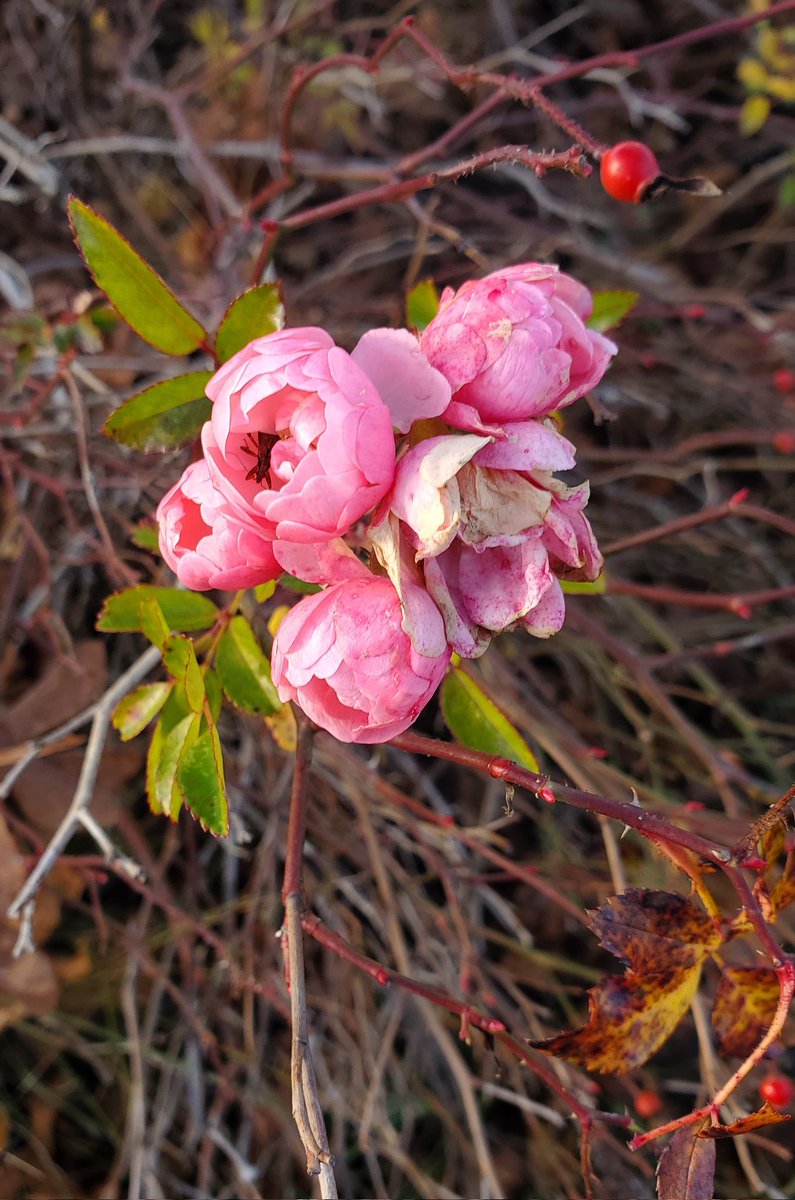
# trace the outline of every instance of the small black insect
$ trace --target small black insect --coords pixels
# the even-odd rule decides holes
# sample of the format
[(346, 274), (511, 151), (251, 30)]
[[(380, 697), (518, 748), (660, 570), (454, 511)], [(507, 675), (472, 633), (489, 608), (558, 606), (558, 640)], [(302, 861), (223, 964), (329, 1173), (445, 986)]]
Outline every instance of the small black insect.
[(269, 488), (271, 486), (270, 475), (270, 461), (273, 448), (280, 439), (277, 434), (270, 434), (259, 432), (255, 434), (248, 434), (245, 441), (240, 448), (242, 452), (256, 459), (255, 463), (245, 476), (246, 480), (254, 479), (257, 484), (261, 484), (264, 480)]

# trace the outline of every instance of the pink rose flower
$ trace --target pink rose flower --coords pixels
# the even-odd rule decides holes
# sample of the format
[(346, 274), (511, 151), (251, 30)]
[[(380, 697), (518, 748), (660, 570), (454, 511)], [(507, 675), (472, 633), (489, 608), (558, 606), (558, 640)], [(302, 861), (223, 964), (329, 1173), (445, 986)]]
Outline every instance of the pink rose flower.
[(313, 721), (343, 742), (383, 743), (409, 727), (432, 696), (444, 676), (450, 657), (441, 616), (425, 590), (418, 587), (411, 603), (424, 614), (423, 653), (402, 629), (403, 614), (397, 593), (388, 579), (371, 575), (366, 578), (349, 579), (299, 601), (281, 622), (274, 641), (272, 661), (273, 679), (282, 701), (293, 700)]
[(225, 363), (207, 385), (207, 394), (214, 403), (212, 417), (203, 429), (202, 443), (213, 481), (231, 504), (271, 530), (273, 539), (307, 543), (322, 542), (343, 535), (382, 498), (392, 483), (396, 450), (389, 411), (365, 372), (320, 328), (294, 328), (256, 339)]
[[(500, 443), (470, 434), (458, 433), (425, 439), (414, 446), (398, 461), (394, 484), (367, 531), (366, 542), (404, 601), (407, 628), (411, 628), (411, 613), (405, 599), (407, 581), (427, 589), (443, 616), (447, 639), (455, 652), (468, 659), (483, 654), (492, 636), (521, 624), (536, 637), (549, 637), (561, 628), (566, 614), (564, 596), (556, 575), (595, 580), (603, 561), (583, 510), (588, 498), (588, 484), (570, 489), (547, 470), (528, 472), (479, 465)], [(538, 442), (541, 458), (555, 457), (559, 449), (554, 440)]]
[(513, 423), (543, 416), (572, 403), (592, 388), (602, 377), (616, 348), (612, 342), (583, 324), (592, 310), (592, 299), (587, 289), (552, 265), (529, 263), (503, 269), (480, 280), (466, 282), (455, 292), (448, 288), (443, 294), (439, 312), (422, 333), (421, 346), (431, 363), (449, 380), (453, 393), (452, 403), (442, 418), (456, 427), (483, 433), (483, 422)]
[(212, 483), (207, 464), (201, 460), (190, 465), (176, 485), (163, 497), (157, 509), (160, 549), (166, 562), (185, 586), (193, 590), (248, 588), (277, 578), (283, 570), (273, 555), (272, 540), (232, 507)]
[[(458, 539), (440, 556), (426, 560), (423, 566), (428, 590), (444, 616), (447, 637), (454, 651), (465, 657), (478, 657), (487, 647), (491, 637), (523, 621), (530, 632), (544, 638), (559, 630), (565, 615), (561, 592), (550, 566), (548, 553), (542, 543), (540, 527), (517, 544), (474, 549)], [(546, 599), (541, 620), (535, 620), (533, 614)], [(554, 596), (555, 604), (548, 603)]]
[(350, 356), (365, 372), (375, 385), (391, 413), (393, 425), (402, 433), (407, 433), (415, 420), (433, 418), (441, 415), (448, 407), (451, 397), (450, 384), (444, 376), (429, 363), (415, 335), (404, 329), (379, 328), (365, 333)]
[(566, 576), (591, 581), (597, 579), (602, 569), (604, 561), (589, 522), (582, 512), (589, 498), (589, 484), (585, 482), (578, 487), (568, 488), (559, 481), (553, 479), (550, 484), (553, 493), (550, 507), (546, 517), (542, 541), (550, 555), (560, 563)]

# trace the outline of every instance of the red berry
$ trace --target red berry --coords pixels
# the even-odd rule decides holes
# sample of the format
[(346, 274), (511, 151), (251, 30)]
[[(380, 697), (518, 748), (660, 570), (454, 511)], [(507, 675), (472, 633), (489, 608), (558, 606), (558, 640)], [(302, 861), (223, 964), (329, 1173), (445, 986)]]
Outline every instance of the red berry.
[(654, 154), (648, 146), (640, 142), (626, 141), (615, 145), (605, 152), (601, 159), (600, 174), (602, 185), (607, 193), (617, 200), (632, 203), (641, 203), (648, 188), (661, 174), (660, 167)]
[(785, 368), (782, 368), (775, 371), (773, 375), (773, 383), (775, 390), (782, 394), (787, 394), (795, 392), (795, 372)]
[(772, 441), (773, 448), (779, 453), (787, 455), (795, 452), (795, 433), (788, 431), (780, 431), (773, 436)]
[(635, 1097), (634, 1104), (635, 1110), (638, 1116), (645, 1119), (653, 1117), (658, 1114), (663, 1105), (660, 1095), (655, 1091), (648, 1089), (644, 1089), (639, 1091)]
[(783, 1108), (789, 1106), (795, 1097), (795, 1084), (786, 1076), (780, 1074), (770, 1073), (759, 1085), (759, 1092), (762, 1099), (777, 1108)]

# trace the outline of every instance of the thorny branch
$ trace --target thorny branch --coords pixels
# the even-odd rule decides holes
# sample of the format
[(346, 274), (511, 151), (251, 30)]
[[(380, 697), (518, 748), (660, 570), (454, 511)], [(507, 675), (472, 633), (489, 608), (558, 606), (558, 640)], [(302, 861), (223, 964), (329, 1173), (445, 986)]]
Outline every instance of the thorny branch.
[[(591, 173), (584, 152), (598, 161), (608, 147), (594, 138), (546, 94), (546, 89), (565, 80), (585, 76), (601, 67), (636, 69), (642, 61), (696, 42), (741, 30), (774, 16), (783, 15), (795, 9), (795, 0), (781, 0), (766, 10), (717, 21), (659, 42), (630, 50), (598, 55), (527, 80), (454, 64), (416, 25), (411, 15), (398, 24), (371, 55), (346, 53), (330, 56), (311, 66), (297, 66), (281, 115), (280, 155), (283, 174), (259, 191), (246, 206), (250, 218), (272, 199), (290, 189), (297, 180), (295, 156), (291, 147), (291, 121), (298, 99), (305, 88), (322, 73), (352, 67), (374, 76), (396, 45), (405, 39), (412, 41), (450, 83), (467, 93), (484, 84), (495, 90), (439, 140), (403, 158), (384, 172), (384, 183), (301, 211), (278, 221), (269, 218), (261, 224), (266, 235), (251, 278), (258, 282), (273, 250), (279, 231), (293, 230), (376, 203), (388, 203), (412, 198), (416, 193), (499, 162), (522, 165), (539, 175), (556, 168), (582, 175)], [(455, 167), (417, 177), (409, 177), (415, 168), (448, 147), (493, 109), (510, 100), (536, 107), (575, 141), (567, 151), (548, 155), (531, 152), (528, 147), (502, 147), (478, 155)], [(167, 108), (171, 115), (173, 99)]]
[[(441, 742), (408, 732), (393, 738), (391, 744), (410, 753), (421, 753), (466, 765), (511, 784), (523, 787), (547, 802), (561, 801), (598, 815), (622, 821), (650, 840), (680, 846), (704, 857), (721, 869), (732, 886), (778, 977), (780, 993), (776, 1012), (768, 1029), (758, 1045), (707, 1105), (686, 1116), (637, 1137), (630, 1145), (635, 1149), (658, 1137), (708, 1117), (716, 1123), (720, 1108), (738, 1085), (757, 1064), (781, 1033), (795, 993), (795, 960), (787, 956), (778, 942), (740, 868), (748, 851), (747, 838), (730, 849), (681, 829), (663, 817), (628, 804), (559, 784), (515, 764), (462, 746)], [(773, 807), (776, 819), (791, 802), (795, 791), (793, 787)]]

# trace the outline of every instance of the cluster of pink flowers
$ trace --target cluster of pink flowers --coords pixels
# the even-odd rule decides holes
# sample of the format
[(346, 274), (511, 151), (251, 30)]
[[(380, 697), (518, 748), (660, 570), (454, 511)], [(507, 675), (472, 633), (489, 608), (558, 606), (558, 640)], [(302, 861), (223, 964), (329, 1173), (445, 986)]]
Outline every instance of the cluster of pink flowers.
[(279, 694), (341, 740), (366, 743), (385, 741), (411, 725), (442, 680), (453, 652), (468, 659), (482, 654), (493, 635), (520, 625), (539, 638), (558, 632), (565, 617), (560, 575), (594, 580), (603, 562), (584, 511), (589, 486), (567, 487), (552, 474), (574, 466), (574, 448), (550, 418), (599, 382), (616, 347), (585, 325), (593, 304), (588, 289), (550, 265), (530, 263), (508, 268), (443, 294), (438, 314), (419, 337), (407, 330), (377, 329), (366, 333), (350, 355), (319, 328), (291, 328), (254, 340), (223, 366), (206, 387), (214, 409), (202, 432), (203, 458), (190, 466), (158, 507), (161, 553), (189, 589), (239, 589), (274, 580), (284, 571), (323, 589), (300, 600), (284, 618), (275, 637), (271, 670)]

